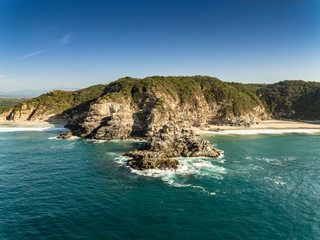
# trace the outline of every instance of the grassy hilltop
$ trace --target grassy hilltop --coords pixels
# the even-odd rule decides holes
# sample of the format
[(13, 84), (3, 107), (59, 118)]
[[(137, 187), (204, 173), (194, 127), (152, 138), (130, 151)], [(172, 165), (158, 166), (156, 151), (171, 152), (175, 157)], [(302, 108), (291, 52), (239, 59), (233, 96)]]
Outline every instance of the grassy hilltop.
[[(205, 76), (181, 76), (173, 77), (154, 76), (141, 79), (126, 77), (113, 82), (107, 85), (96, 85), (76, 91), (64, 91), (58, 90), (47, 93), (35, 98), (29, 99), (21, 102), (21, 99), (4, 99), (0, 100), (0, 113), (4, 111), (8, 119), (13, 119), (18, 115), (27, 111), (31, 111), (32, 116), (58, 115), (65, 114), (64, 117), (72, 115), (74, 111), (78, 112), (87, 109), (91, 103), (103, 99), (116, 102), (122, 99), (129, 99), (133, 107), (137, 108), (141, 107), (150, 96), (163, 96), (155, 98), (155, 102), (154, 107), (165, 110), (162, 106), (169, 104), (171, 100), (177, 102), (182, 106), (192, 106), (192, 109), (200, 108), (199, 99), (204, 97), (207, 103), (213, 106), (219, 104), (219, 114), (222, 116), (232, 115), (237, 116), (251, 111), (258, 106), (265, 108), (269, 115), (275, 118), (285, 118), (290, 119), (313, 120), (320, 120), (320, 83), (315, 82), (293, 81), (284, 81), (273, 84), (252, 84), (232, 83), (224, 82), (216, 78)], [(14, 107), (8, 108), (16, 103)]]
[[(166, 77), (160, 76), (153, 76), (142, 79), (126, 77), (111, 83), (106, 87), (106, 94), (102, 97), (116, 100), (118, 97), (123, 96), (131, 98), (133, 103), (137, 103), (143, 100), (143, 95), (158, 92), (162, 93), (166, 96), (169, 96), (183, 104), (197, 104), (197, 100), (200, 95), (204, 95), (207, 102), (213, 104), (219, 102), (224, 102), (224, 109), (221, 111), (232, 112), (236, 115), (240, 115), (242, 112), (249, 111), (253, 108), (263, 104), (257, 96), (256, 97), (255, 91), (252, 87), (242, 84), (230, 83), (224, 82), (216, 78), (205, 76), (199, 76), (187, 77), (183, 76), (175, 77), (170, 76)], [(163, 105), (166, 101), (166, 99), (159, 99), (158, 105)], [(113, 88), (116, 84), (117, 89)]]

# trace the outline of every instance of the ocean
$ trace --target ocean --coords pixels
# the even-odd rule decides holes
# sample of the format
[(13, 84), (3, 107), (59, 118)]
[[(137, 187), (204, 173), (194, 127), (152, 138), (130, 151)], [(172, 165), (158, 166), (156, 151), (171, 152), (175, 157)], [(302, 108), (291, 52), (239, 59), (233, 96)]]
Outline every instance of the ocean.
[(177, 172), (153, 170), (140, 172), (132, 170), (125, 165), (126, 158), (121, 156), (126, 152), (143, 146), (143, 142), (132, 140), (108, 142), (75, 138), (67, 140), (57, 140), (56, 136), (65, 130), (60, 128), (23, 128), (1, 127), (0, 134), (0, 240), (47, 239), (245, 239), (320, 239), (320, 133), (316, 131), (292, 131), (260, 132), (254, 131), (249, 134), (235, 134), (231, 131), (226, 134), (203, 134), (203, 138), (210, 141), (216, 148), (224, 151), (224, 155), (219, 159), (201, 158), (179, 158), (181, 165)]

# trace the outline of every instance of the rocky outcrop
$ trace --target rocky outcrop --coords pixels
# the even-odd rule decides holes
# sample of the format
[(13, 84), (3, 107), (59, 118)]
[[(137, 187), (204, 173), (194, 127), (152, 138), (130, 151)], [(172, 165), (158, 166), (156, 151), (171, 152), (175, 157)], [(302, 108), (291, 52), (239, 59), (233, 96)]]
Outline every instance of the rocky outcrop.
[(172, 77), (170, 78), (158, 77), (142, 79), (130, 79), (132, 78), (121, 79), (108, 85), (105, 90), (105, 94), (90, 104), (87, 111), (77, 111), (73, 113), (66, 126), (77, 136), (91, 138), (107, 140), (118, 139), (124, 139), (130, 137), (147, 137), (153, 135), (171, 121), (179, 122), (186, 121), (193, 126), (200, 126), (206, 124), (232, 125), (248, 127), (252, 124), (258, 123), (263, 119), (267, 118), (268, 116), (257, 98), (252, 97), (217, 79), (200, 77)]
[(177, 169), (179, 162), (175, 157), (198, 157), (202, 156), (205, 157), (216, 158), (220, 156), (220, 151), (214, 148), (209, 142), (202, 139), (195, 135), (191, 129), (191, 127), (184, 123), (176, 123), (171, 121), (167, 124), (157, 133), (151, 136), (144, 149), (142, 150), (135, 150), (124, 155), (133, 158), (128, 161), (128, 165), (133, 168), (140, 170), (151, 169), (155, 168), (160, 169)]
[[(121, 79), (108, 85), (105, 90), (105, 94), (100, 97), (89, 105), (86, 111), (75, 111), (65, 127), (69, 128), (73, 134), (81, 137), (105, 140), (123, 139), (135, 137), (149, 139), (143, 150), (136, 150), (125, 154), (132, 158), (127, 164), (133, 168), (142, 170), (155, 168), (162, 169), (176, 169), (180, 163), (175, 157), (208, 157), (215, 158), (219, 156), (220, 152), (212, 147), (210, 143), (200, 138), (193, 133), (190, 126), (200, 126), (204, 124), (213, 123), (248, 126), (259, 121), (266, 116), (263, 106), (244, 93), (239, 93), (231, 86), (216, 79), (188, 78), (174, 78), (170, 79), (159, 77), (143, 79)], [(224, 88), (225, 93), (214, 88), (214, 84), (219, 84)], [(242, 106), (237, 99), (242, 99), (247, 102), (248, 106)], [(187, 92), (189, 85), (193, 86)], [(243, 113), (238, 109), (244, 109)]]
[(63, 133), (58, 136), (57, 138), (60, 139), (70, 139), (73, 135), (71, 131), (70, 131)]
[(97, 139), (111, 140), (118, 139), (124, 139), (129, 138), (132, 131), (133, 126), (134, 122), (133, 117), (133, 112), (129, 104), (124, 101), (120, 103), (107, 101), (105, 98), (92, 104), (87, 112), (80, 112), (80, 114), (75, 114), (69, 121), (65, 126), (71, 130), (72, 130), (73, 134), (82, 137), (87, 137)]
[(219, 126), (226, 125), (244, 127), (250, 127), (251, 125), (258, 124), (264, 119), (264, 120), (269, 118), (268, 117), (266, 113), (264, 108), (260, 106), (254, 107), (252, 113), (243, 113), (242, 115), (238, 116), (231, 115), (222, 120), (217, 119), (210, 122), (212, 123)]

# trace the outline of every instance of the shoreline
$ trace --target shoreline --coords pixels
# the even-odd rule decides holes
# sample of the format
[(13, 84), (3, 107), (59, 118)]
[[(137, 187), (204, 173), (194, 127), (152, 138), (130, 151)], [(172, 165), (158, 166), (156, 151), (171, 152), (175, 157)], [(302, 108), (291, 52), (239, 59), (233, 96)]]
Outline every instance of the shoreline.
[[(307, 133), (320, 132), (320, 124), (293, 121), (275, 120), (265, 120), (258, 124), (255, 124), (250, 127), (229, 126), (209, 125), (206, 127), (192, 127), (193, 131), (197, 134), (255, 134), (259, 133), (264, 134), (284, 133), (305, 132)], [(0, 127), (13, 127), (48, 128), (63, 128), (66, 122), (65, 120), (47, 121), (42, 120), (32, 121), (25, 120), (21, 121), (14, 121), (0, 120)]]
[(31, 121), (25, 120), (14, 120), (10, 121), (6, 120), (0, 120), (0, 127), (6, 126), (13, 127), (54, 127), (52, 128), (56, 127), (63, 128), (66, 123), (66, 121), (64, 120), (46, 121), (42, 120)]
[(311, 132), (320, 132), (320, 124), (309, 123), (305, 122), (290, 121), (278, 120), (265, 120), (260, 122), (262, 123), (252, 125), (251, 127), (226, 126), (212, 125), (207, 125), (209, 126), (204, 128), (202, 127), (193, 127), (194, 132), (197, 134), (253, 134), (262, 133), (269, 134), (278, 133)]

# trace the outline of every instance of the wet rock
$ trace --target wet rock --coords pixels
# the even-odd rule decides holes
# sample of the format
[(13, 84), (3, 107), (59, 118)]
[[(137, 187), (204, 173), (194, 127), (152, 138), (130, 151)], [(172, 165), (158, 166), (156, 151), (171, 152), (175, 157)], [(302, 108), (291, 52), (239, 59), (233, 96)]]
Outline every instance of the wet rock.
[(59, 135), (61, 136), (56, 137), (59, 139), (68, 139), (72, 137), (73, 135), (71, 131), (66, 132)]
[(154, 168), (176, 170), (179, 164), (178, 160), (174, 159), (176, 157), (198, 157), (202, 156), (205, 157), (216, 158), (220, 156), (220, 151), (214, 148), (209, 142), (202, 139), (195, 135), (191, 129), (191, 127), (185, 124), (171, 122), (168, 124), (164, 125), (162, 129), (151, 137), (145, 146), (145, 148), (141, 150), (135, 150), (127, 153), (124, 155), (134, 158), (128, 161), (129, 166), (139, 170), (151, 169)]
[(166, 157), (166, 155), (161, 152), (150, 151), (146, 150), (134, 150), (136, 151), (129, 152), (124, 155), (127, 156), (134, 158), (133, 159), (128, 161), (128, 166), (139, 170), (154, 169), (159, 169), (163, 170), (167, 169), (172, 170), (176, 170), (179, 164), (179, 160), (173, 159)]

